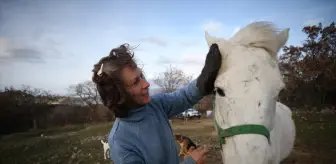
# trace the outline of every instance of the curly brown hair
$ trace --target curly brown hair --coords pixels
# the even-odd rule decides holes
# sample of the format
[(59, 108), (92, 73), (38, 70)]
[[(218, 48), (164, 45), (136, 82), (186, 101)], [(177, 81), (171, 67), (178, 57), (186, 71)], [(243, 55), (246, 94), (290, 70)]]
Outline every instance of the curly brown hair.
[[(128, 112), (126, 108), (121, 107), (126, 103), (127, 99), (127, 93), (124, 87), (121, 77), (121, 70), (127, 66), (133, 68), (137, 68), (137, 65), (134, 59), (134, 53), (132, 53), (130, 48), (128, 44), (123, 44), (116, 48), (112, 49), (109, 55), (100, 59), (98, 63), (94, 65), (92, 81), (96, 84), (97, 89), (100, 96), (104, 105), (110, 109), (114, 113), (115, 117), (121, 118), (126, 117)], [(101, 72), (99, 70), (102, 68)]]

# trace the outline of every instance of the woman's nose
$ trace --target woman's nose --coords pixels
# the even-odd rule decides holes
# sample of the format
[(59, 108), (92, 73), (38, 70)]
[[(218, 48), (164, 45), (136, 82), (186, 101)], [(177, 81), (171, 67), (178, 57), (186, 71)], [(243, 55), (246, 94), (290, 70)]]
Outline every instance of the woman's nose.
[(143, 79), (143, 86), (142, 84), (143, 88), (148, 88), (150, 85), (146, 79)]

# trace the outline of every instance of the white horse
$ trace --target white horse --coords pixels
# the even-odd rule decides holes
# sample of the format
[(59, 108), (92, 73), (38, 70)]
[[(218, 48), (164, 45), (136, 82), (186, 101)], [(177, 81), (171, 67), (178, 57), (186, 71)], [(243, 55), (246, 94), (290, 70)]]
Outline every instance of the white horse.
[(227, 40), (211, 36), (206, 32), (206, 40), (209, 46), (214, 43), (218, 44), (222, 57), (222, 66), (219, 71), (215, 84), (216, 89), (215, 98), (215, 125), (222, 148), (221, 153), (224, 164), (278, 164), (290, 154), (293, 147), (296, 134), (296, 130), (291, 111), (288, 107), (277, 101), (278, 92), (285, 87), (277, 62), (277, 54), (280, 48), (288, 41), (289, 29), (286, 29), (278, 33), (272, 24), (268, 22), (254, 22), (238, 31), (231, 39)]

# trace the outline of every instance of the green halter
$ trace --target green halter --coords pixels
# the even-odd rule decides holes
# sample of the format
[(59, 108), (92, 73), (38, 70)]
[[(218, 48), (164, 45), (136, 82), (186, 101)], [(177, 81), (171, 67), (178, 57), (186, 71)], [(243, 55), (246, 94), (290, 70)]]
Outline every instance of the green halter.
[[(270, 143), (270, 133), (268, 129), (264, 126), (263, 125), (247, 124), (234, 126), (226, 129), (222, 129), (218, 124), (216, 120), (214, 119), (215, 126), (217, 127), (218, 138), (219, 140), (220, 146), (222, 146), (222, 144), (225, 144), (225, 138), (230, 137), (237, 135), (244, 134), (258, 134), (263, 135), (267, 138), (269, 143)], [(213, 100), (213, 108), (215, 107), (214, 104), (215, 104)]]

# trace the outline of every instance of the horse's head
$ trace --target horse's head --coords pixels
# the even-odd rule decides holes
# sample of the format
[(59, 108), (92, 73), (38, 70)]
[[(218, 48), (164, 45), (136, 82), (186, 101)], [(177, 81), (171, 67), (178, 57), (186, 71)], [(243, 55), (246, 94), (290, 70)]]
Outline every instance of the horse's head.
[[(209, 46), (214, 43), (218, 44), (222, 56), (222, 66), (218, 74), (215, 84), (216, 91), (215, 98), (215, 119), (218, 125), (216, 130), (237, 127), (230, 132), (225, 132), (229, 137), (224, 140), (227, 142), (224, 146), (223, 158), (230, 163), (253, 163), (260, 164), (267, 163), (266, 158), (269, 145), (266, 133), (272, 130), (274, 121), (276, 100), (279, 92), (284, 86), (281, 74), (277, 64), (277, 53), (282, 46), (287, 42), (289, 29), (286, 29), (278, 33), (270, 22), (257, 22), (248, 25), (240, 30), (229, 40), (214, 37), (206, 33), (206, 40)], [(236, 130), (240, 131), (240, 135)]]

